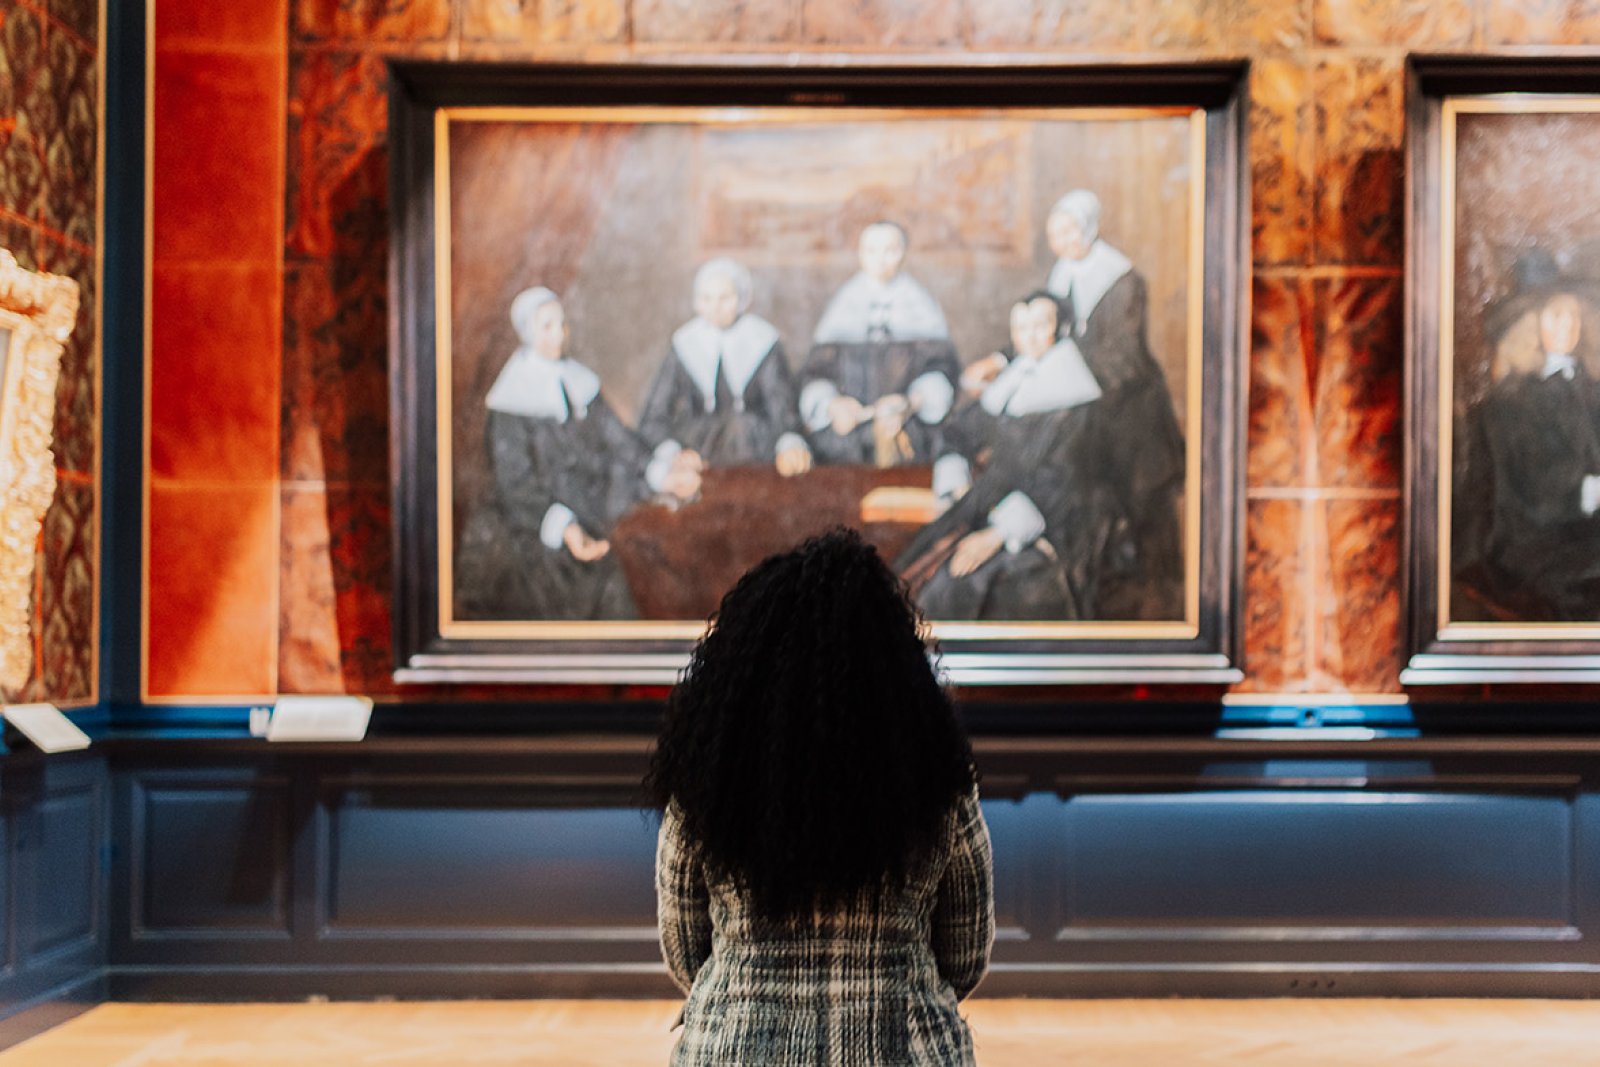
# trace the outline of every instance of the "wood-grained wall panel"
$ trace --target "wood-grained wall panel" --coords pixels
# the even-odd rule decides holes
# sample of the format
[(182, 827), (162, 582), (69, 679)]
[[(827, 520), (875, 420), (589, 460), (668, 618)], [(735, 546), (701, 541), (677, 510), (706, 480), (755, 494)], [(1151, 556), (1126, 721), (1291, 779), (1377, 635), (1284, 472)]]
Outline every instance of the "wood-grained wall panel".
[[(998, 938), (987, 992), (1276, 993), (1303, 974), (1334, 975), (1348, 992), (1570, 993), (1600, 990), (1600, 885), (1600, 755), (1448, 756), (1395, 752), (1385, 759), (1353, 759), (1348, 752), (1241, 752), (1216, 742), (1152, 754), (1137, 744), (1080, 751), (980, 750), (994, 853)], [(488, 995), (671, 992), (656, 948), (652, 875), (655, 823), (633, 806), (645, 746), (542, 744), (460, 746), (419, 766), (414, 756), (368, 747), (285, 759), (240, 745), (207, 753), (169, 741), (115, 759), (118, 795), (168, 797), (118, 826), (116, 850), (134, 870), (166, 870), (175, 891), (159, 905), (168, 936), (135, 936), (137, 877), (114, 876), (113, 985), (121, 996)], [(289, 936), (265, 939), (237, 920), (228, 898), (237, 884), (292, 886)], [(275, 831), (240, 838), (243, 811), (287, 811), (292, 840), (281, 848)], [(175, 886), (183, 855), (201, 856), (194, 885)], [(197, 784), (184, 802), (171, 787), (186, 775)]]
[(654, 887), (652, 875), (656, 823), (633, 808), (587, 805), (570, 790), (519, 782), (380, 780), (372, 783), (334, 782), (324, 786), (319, 812), (325, 866), (318, 872), (326, 936), (385, 933), (395, 936), (528, 936), (570, 930), (637, 927), (654, 939)]
[(93, 942), (100, 933), (103, 892), (100, 849), (105, 837), (105, 796), (101, 781), (89, 781), (75, 788), (49, 794), (26, 816), (19, 832), (19, 848), (35, 852), (34, 856), (19, 857), (22, 869), (31, 871), (31, 898), (34, 915), (28, 926), (22, 957), (23, 964)]
[(1284, 925), (1313, 934), (1316, 928), (1349, 930), (1435, 926), (1459, 931), (1538, 927), (1556, 934), (1573, 927), (1573, 798), (1330, 790), (1079, 797), (1068, 806), (1068, 835), (1061, 852), (1066, 900), (1062, 917), (1076, 934), (1129, 925), (1234, 928)]
[(272, 775), (219, 777), (204, 775), (154, 775), (134, 781), (122, 800), (129, 805), (130, 836), (138, 845), (129, 852), (129, 930), (135, 938), (212, 937), (223, 931), (230, 937), (290, 937), (291, 816), (289, 783)]
[(5, 865), (0, 881), (0, 924), (4, 945), (0, 985), (0, 1042), (26, 1036), (32, 1029), (25, 1021), (13, 1026), (13, 1015), (47, 999), (62, 1002), (48, 1013), (50, 1022), (59, 1021), (73, 1004), (86, 1003), (98, 995), (108, 948), (106, 858), (110, 832), (110, 799), (105, 761), (98, 754), (64, 755), (47, 758), (31, 754), (0, 756), (0, 855)]

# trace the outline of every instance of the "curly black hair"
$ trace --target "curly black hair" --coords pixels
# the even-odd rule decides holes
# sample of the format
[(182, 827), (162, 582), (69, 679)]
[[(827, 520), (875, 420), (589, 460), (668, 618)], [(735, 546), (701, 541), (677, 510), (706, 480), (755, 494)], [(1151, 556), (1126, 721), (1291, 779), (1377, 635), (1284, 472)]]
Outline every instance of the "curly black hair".
[(970, 744), (929, 659), (921, 618), (903, 583), (856, 531), (839, 528), (755, 565), (726, 595), (671, 697), (645, 786), (655, 807), (678, 806), (686, 833), (714, 876), (730, 878), (747, 893), (755, 913), (774, 921), (792, 919), (904, 880), (915, 862), (934, 848), (948, 811), (975, 782)]

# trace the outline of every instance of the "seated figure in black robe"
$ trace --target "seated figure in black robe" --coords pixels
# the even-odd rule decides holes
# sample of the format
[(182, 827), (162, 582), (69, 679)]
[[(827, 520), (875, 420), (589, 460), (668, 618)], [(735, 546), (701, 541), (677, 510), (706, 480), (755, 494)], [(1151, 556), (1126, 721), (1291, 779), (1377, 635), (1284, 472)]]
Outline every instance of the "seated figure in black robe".
[(716, 258), (705, 263), (694, 276), (694, 318), (674, 332), (669, 351), (645, 399), (637, 429), (653, 451), (646, 476), (652, 488), (660, 491), (674, 469), (774, 463), (781, 474), (789, 477), (811, 469), (811, 452), (801, 432), (796, 390), (776, 327), (748, 310), (753, 289), (750, 271), (730, 258)]
[[(1500, 367), (1501, 375), (1466, 413), (1454, 489), (1452, 568), (1457, 585), (1476, 600), (1484, 617), (1506, 621), (1600, 621), (1600, 387), (1582, 359), (1583, 306), (1578, 287), (1561, 277), (1547, 254), (1530, 254), (1517, 264), (1520, 290), (1507, 300), (1516, 314), (1500, 316), (1507, 331), (1520, 319), (1537, 317), (1538, 352), (1527, 363)], [(1458, 602), (1452, 613), (1470, 618), (1475, 612)]]
[[(555, 293), (542, 287), (523, 291), (512, 303), (511, 318), (521, 341), (487, 394), (486, 442), (493, 489), (465, 522), (454, 559), (457, 616), (475, 619), (630, 619), (638, 614), (607, 537), (622, 513), (649, 495), (644, 476), (648, 449), (619, 418), (601, 394), (599, 378), (591, 369), (565, 356), (568, 333), (563, 308)], [(698, 476), (691, 471), (676, 474), (667, 490), (686, 497), (698, 492)]]
[(904, 230), (893, 222), (877, 222), (863, 229), (858, 248), (861, 270), (845, 283), (830, 300), (814, 331), (813, 345), (801, 373), (800, 412), (818, 462), (886, 467), (931, 462), (942, 451), (941, 430), (952, 406), (959, 365), (942, 310), (931, 294), (902, 268), (908, 244)]
[(1107, 457), (1109, 478), (1117, 488), (1128, 531), (1117, 539), (1113, 556), (1103, 561), (1097, 617), (1112, 619), (1175, 619), (1183, 616), (1184, 575), (1180, 507), (1185, 478), (1185, 444), (1165, 374), (1148, 346), (1148, 285), (1126, 256), (1099, 236), (1101, 203), (1093, 192), (1078, 188), (1059, 198), (1047, 217), (1046, 239), (1057, 259), (1045, 288), (1057, 298), (1061, 334), (1074, 340), (1104, 393), (1096, 416), (1123, 428), (1120, 446)]
[(1069, 620), (1094, 616), (1096, 571), (1117, 525), (1117, 499), (1103, 469), (1103, 423), (1094, 415), (1103, 393), (1073, 341), (1057, 337), (1056, 305), (1047, 293), (1018, 302), (1011, 310), (1011, 334), (1016, 354), (982, 391), (977, 403), (964, 409), (950, 435), (976, 473), (948, 511), (922, 530), (897, 562), (930, 620)]

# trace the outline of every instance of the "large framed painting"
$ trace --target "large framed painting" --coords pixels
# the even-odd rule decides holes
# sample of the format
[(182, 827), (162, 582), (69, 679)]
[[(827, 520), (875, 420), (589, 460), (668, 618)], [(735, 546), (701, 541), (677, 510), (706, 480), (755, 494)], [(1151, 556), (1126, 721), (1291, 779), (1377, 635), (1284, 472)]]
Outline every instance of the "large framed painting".
[(409, 681), (671, 682), (728, 586), (757, 561), (838, 524), (859, 528), (901, 575), (927, 618), (954, 683), (1225, 682), (1235, 679), (1245, 227), (1243, 64), (1022, 68), (974, 61), (957, 67), (471, 65), (396, 61), (390, 71), (397, 678)]
[(1600, 58), (1414, 56), (1409, 64), (1409, 440), (1408, 480), (1411, 658), (1402, 679), (1408, 683), (1600, 681), (1600, 206)]

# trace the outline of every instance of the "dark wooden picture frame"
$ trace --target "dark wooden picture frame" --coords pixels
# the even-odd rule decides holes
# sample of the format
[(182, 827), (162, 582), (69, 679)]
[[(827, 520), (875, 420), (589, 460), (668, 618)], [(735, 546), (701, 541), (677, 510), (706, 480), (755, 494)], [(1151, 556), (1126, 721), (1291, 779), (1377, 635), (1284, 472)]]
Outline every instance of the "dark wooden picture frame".
[(778, 66), (748, 58), (700, 64), (661, 62), (621, 66), (394, 61), (390, 65), (391, 218), (390, 321), (396, 679), (404, 682), (661, 683), (674, 681), (704, 623), (701, 618), (663, 625), (540, 622), (536, 627), (451, 627), (454, 609), (441, 589), (440, 563), (452, 536), (441, 516), (441, 472), (453, 478), (448, 456), (441, 464), (440, 411), (451, 402), (440, 381), (442, 303), (439, 249), (441, 130), (448, 145), (450, 112), (465, 109), (571, 109), (574, 116), (606, 109), (825, 109), (831, 113), (988, 111), (1026, 115), (1031, 111), (1166, 109), (1191, 118), (1197, 178), (1188, 302), (1193, 308), (1185, 494), (1187, 606), (1181, 626), (1151, 627), (1114, 622), (1075, 631), (1005, 623), (936, 627), (943, 669), (956, 684), (1226, 684), (1238, 679), (1244, 380), (1247, 344), (1249, 223), (1246, 142), (1247, 63), (1232, 61), (1155, 65), (1008, 65), (974, 57), (955, 65)]
[[(1407, 318), (1406, 322), (1408, 663), (1400, 679), (1406, 684), (1551, 683), (1600, 682), (1600, 603), (1590, 616), (1573, 597), (1582, 582), (1571, 570), (1538, 575), (1511, 561), (1545, 558), (1559, 520), (1538, 518), (1503, 488), (1517, 482), (1516, 497), (1564, 501), (1566, 491), (1547, 490), (1527, 475), (1550, 464), (1490, 425), (1555, 421), (1528, 418), (1529, 404), (1546, 405), (1526, 390), (1549, 377), (1549, 367), (1510, 356), (1522, 340), (1511, 324), (1520, 323), (1531, 353), (1551, 348), (1540, 331), (1541, 307), (1577, 284), (1586, 290), (1578, 335), (1592, 348), (1600, 303), (1588, 294), (1590, 268), (1577, 275), (1579, 232), (1562, 224), (1592, 211), (1591, 201), (1575, 189), (1543, 190), (1535, 196), (1507, 177), (1546, 169), (1522, 148), (1524, 142), (1560, 143), (1562, 152), (1579, 152), (1588, 171), (1600, 170), (1600, 55), (1413, 55), (1407, 69)], [(1580, 386), (1597, 359), (1573, 349), (1557, 356), (1578, 359)], [(1559, 123), (1584, 122), (1584, 138), (1563, 137)], [(1587, 241), (1600, 250), (1600, 226)]]

